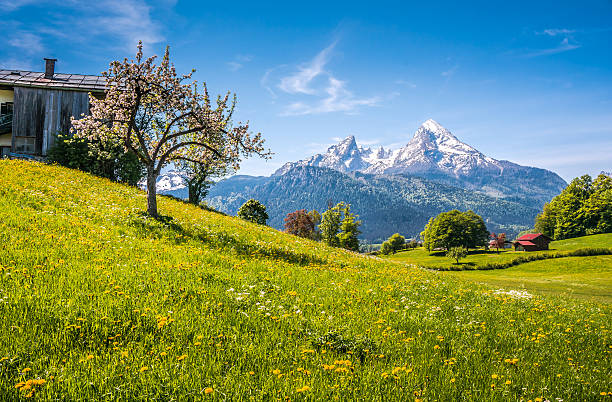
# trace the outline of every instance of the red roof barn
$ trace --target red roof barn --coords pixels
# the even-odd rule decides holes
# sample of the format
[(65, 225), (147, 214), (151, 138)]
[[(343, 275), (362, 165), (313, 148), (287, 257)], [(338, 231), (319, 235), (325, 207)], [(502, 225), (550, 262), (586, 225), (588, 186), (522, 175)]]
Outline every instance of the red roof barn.
[(522, 236), (516, 240), (513, 244), (516, 251), (532, 251), (549, 250), (549, 243), (553, 240), (545, 235), (541, 233), (536, 233), (534, 234), (527, 234)]

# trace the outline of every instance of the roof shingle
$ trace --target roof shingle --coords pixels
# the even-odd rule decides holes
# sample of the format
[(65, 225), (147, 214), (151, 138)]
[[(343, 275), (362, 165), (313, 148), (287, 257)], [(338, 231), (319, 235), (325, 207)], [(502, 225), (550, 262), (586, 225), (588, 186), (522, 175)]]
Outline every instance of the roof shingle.
[(63, 74), (59, 73), (54, 75), (53, 79), (46, 79), (43, 72), (35, 72), (16, 70), (6, 70), (0, 69), (0, 86), (9, 86), (32, 87), (60, 89), (70, 89), (79, 91), (98, 92), (104, 92), (106, 85), (106, 78), (101, 76), (73, 74)]

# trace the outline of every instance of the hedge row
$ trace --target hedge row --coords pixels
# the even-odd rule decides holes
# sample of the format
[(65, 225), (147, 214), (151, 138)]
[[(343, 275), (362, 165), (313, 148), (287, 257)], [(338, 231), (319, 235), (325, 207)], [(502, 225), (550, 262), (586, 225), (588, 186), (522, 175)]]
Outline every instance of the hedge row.
[(422, 268), (439, 271), (452, 271), (475, 270), (483, 270), (506, 269), (518, 265), (534, 261), (559, 258), (572, 257), (598, 256), (605, 255), (612, 255), (612, 249), (604, 248), (582, 248), (571, 251), (541, 254), (527, 254), (506, 262), (491, 263), (475, 266), (454, 266), (450, 267), (434, 266), (421, 266)]

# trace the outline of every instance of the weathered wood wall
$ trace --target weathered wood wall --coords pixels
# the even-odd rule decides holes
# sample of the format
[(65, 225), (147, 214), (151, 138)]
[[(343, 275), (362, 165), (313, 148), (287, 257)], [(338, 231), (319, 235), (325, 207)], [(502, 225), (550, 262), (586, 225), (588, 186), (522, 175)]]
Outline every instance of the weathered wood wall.
[(35, 137), (35, 153), (39, 155), (46, 155), (49, 149), (53, 145), (56, 134), (68, 134), (71, 125), (70, 120), (71, 116), (80, 117), (82, 113), (89, 114), (89, 101), (87, 92), (63, 90), (51, 90), (40, 88), (34, 88), (14, 87), (13, 148), (15, 148), (15, 137)]

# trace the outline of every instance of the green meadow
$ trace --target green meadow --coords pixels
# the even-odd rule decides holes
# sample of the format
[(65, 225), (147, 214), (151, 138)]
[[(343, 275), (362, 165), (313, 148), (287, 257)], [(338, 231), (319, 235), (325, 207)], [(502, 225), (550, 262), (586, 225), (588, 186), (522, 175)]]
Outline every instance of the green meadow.
[(422, 267), (432, 266), (452, 269), (456, 267), (465, 268), (460, 271), (444, 271), (444, 275), (488, 285), (561, 296), (567, 296), (612, 303), (612, 255), (602, 255), (556, 258), (524, 263), (504, 269), (486, 270), (479, 269), (482, 265), (499, 262), (508, 262), (524, 256), (555, 254), (583, 250), (612, 248), (612, 234), (600, 234), (551, 242), (548, 250), (535, 252), (516, 252), (511, 249), (499, 250), (471, 250), (467, 257), (457, 265), (453, 259), (446, 257), (444, 252), (428, 252), (422, 248), (407, 250), (385, 257), (386, 259)]
[[(607, 299), (567, 298), (552, 291), (548, 294), (532, 293), (456, 278), (473, 272), (432, 272), (415, 267), (410, 260), (393, 261), (350, 253), (163, 197), (159, 198), (160, 221), (145, 216), (146, 197), (140, 190), (64, 168), (24, 162), (2, 160), (0, 168), (0, 400), (36, 399), (41, 400), (369, 400), (474, 401), (609, 400), (611, 394), (612, 312)], [(609, 260), (601, 256), (584, 266), (587, 276), (609, 278)], [(548, 260), (526, 270), (552, 275)], [(581, 274), (582, 268), (570, 264), (567, 273)], [(487, 275), (506, 274), (505, 270), (487, 271)]]

